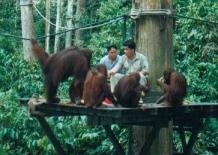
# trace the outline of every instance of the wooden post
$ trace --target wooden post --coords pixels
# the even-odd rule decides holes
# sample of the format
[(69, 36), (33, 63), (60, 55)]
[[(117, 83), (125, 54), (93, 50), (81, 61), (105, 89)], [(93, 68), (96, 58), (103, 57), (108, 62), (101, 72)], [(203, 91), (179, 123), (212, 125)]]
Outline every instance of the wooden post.
[(126, 33), (127, 29), (126, 22), (126, 16), (124, 16), (122, 25), (121, 29), (123, 30), (121, 30), (122, 34), (122, 39), (121, 37), (122, 41), (121, 45), (123, 45), (123, 44), (126, 40)]
[[(159, 89), (155, 81), (162, 75), (163, 70), (168, 67), (172, 66), (173, 55), (172, 40), (172, 32), (173, 26), (172, 19), (165, 15), (156, 15), (158, 14), (148, 15), (144, 14), (139, 17), (136, 21), (136, 35), (137, 51), (141, 52), (147, 57), (149, 64), (149, 76), (151, 80), (151, 86), (154, 91)], [(168, 122), (169, 128), (161, 128), (161, 129), (156, 138), (152, 144), (150, 149), (148, 152), (149, 155), (172, 155), (172, 122)], [(172, 0), (133, 0), (135, 9), (142, 9), (140, 10), (153, 9), (155, 10), (160, 9), (172, 9)], [(133, 152), (138, 155), (142, 147), (148, 137), (152, 127), (143, 127), (133, 126), (133, 137), (134, 141)]]
[[(32, 0), (20, 0), (21, 14), (22, 31), (22, 37), (25, 38), (35, 38), (34, 33), (33, 25), (33, 21), (32, 4)], [(27, 60), (31, 60), (33, 58), (32, 45), (30, 41), (28, 40), (23, 40), (23, 47), (24, 59)]]
[(67, 154), (62, 147), (60, 143), (57, 139), (50, 127), (45, 118), (40, 116), (35, 117), (37, 118), (41, 126), (44, 130), (46, 134), (52, 143), (55, 149), (59, 155), (67, 155)]
[[(67, 20), (66, 18), (67, 22), (67, 28), (71, 29), (73, 26), (72, 22), (73, 16), (73, 8), (74, 0), (68, 0), (67, 13)], [(66, 40), (65, 47), (70, 47), (72, 42), (72, 31), (68, 31), (66, 34)]]
[[(149, 77), (151, 78), (152, 84), (152, 88), (156, 90), (159, 89), (156, 83), (157, 78), (158, 78), (163, 75), (162, 74), (163, 70), (167, 68), (168, 67), (172, 66), (173, 55), (172, 40), (173, 35), (172, 33), (173, 29), (173, 25), (172, 18), (166, 17), (168, 16), (149, 15), (147, 16), (145, 15), (136, 20), (136, 38), (137, 46), (139, 51), (143, 52), (144, 55), (147, 56), (149, 64)], [(141, 2), (136, 4), (136, 6), (138, 6), (142, 9), (172, 9), (172, 1), (170, 0), (162, 0), (161, 2), (158, 0), (136, 0)]]
[[(56, 26), (55, 33), (59, 33), (60, 32), (61, 22), (61, 16), (62, 2), (63, 4), (62, 0), (57, 0), (57, 7), (56, 22)], [(59, 51), (60, 49), (60, 35), (58, 34), (56, 34), (55, 38), (54, 51), (55, 53)]]
[[(84, 10), (86, 1), (84, 0), (77, 0), (77, 4), (76, 17), (77, 17), (76, 20), (76, 26), (77, 28), (81, 27), (81, 23), (80, 21), (83, 11)], [(81, 46), (82, 44), (82, 31), (80, 30), (76, 30), (75, 35), (75, 43), (77, 46)]]
[[(45, 42), (45, 48), (47, 53), (51, 52), (50, 51), (49, 44), (50, 36), (49, 38), (50, 30), (50, 23), (47, 21), (45, 21), (45, 35), (47, 36)], [(50, 0), (46, 0), (46, 19), (50, 20)]]

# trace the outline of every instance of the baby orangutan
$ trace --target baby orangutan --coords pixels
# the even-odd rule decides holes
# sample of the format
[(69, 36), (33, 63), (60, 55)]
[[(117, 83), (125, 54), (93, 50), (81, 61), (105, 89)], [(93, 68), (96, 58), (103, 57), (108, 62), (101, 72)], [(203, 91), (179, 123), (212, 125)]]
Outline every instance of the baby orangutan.
[(116, 103), (116, 102), (111, 91), (109, 86), (107, 83), (107, 70), (105, 65), (101, 64), (100, 64), (96, 66), (96, 70), (90, 70), (87, 74), (86, 79), (84, 84), (83, 95), (84, 104), (88, 106), (88, 107), (99, 106), (100, 106), (105, 99), (106, 98), (113, 102), (111, 103)]
[(171, 106), (178, 106), (182, 105), (183, 101), (183, 97), (184, 98), (186, 94), (187, 84), (186, 79), (182, 74), (177, 72), (173, 69), (168, 69), (164, 71), (163, 75), (164, 76), (157, 80), (157, 84), (159, 85), (161, 89), (164, 93), (164, 95), (159, 98), (157, 102), (158, 103), (162, 103)]

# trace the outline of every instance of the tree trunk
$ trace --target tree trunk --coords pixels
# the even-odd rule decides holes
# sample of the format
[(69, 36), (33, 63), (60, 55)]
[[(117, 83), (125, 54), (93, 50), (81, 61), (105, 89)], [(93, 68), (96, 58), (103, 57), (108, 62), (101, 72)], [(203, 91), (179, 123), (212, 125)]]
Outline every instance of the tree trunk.
[[(25, 38), (35, 38), (33, 26), (33, 19), (32, 4), (32, 0), (20, 0), (21, 11), (21, 15), (22, 31), (22, 37)], [(32, 45), (30, 41), (28, 40), (23, 40), (23, 47), (24, 59), (29, 61), (33, 58)]]
[[(61, 14), (62, 4), (62, 0), (57, 0), (57, 7), (56, 22), (56, 26), (55, 33), (59, 33), (61, 29), (60, 30), (61, 24)], [(54, 51), (55, 53), (59, 51), (60, 49), (60, 35), (58, 34), (55, 35), (55, 40)]]
[[(70, 29), (73, 27), (72, 21), (73, 17), (73, 8), (74, 0), (68, 0), (67, 15), (67, 28)], [(66, 34), (66, 40), (65, 47), (70, 47), (72, 42), (72, 31), (68, 31)]]
[[(50, 23), (48, 21), (44, 21), (46, 22), (45, 25), (45, 35), (47, 36), (45, 42), (45, 48), (47, 53), (51, 52), (50, 51), (49, 47), (49, 43), (50, 37), (49, 38), (50, 30)], [(46, 20), (47, 18), (50, 22), (50, 0), (46, 0)]]
[[(149, 67), (149, 77), (151, 81), (152, 90), (157, 90), (159, 89), (155, 81), (161, 76), (162, 76), (163, 70), (171, 66), (172, 66), (173, 53), (172, 42), (172, 30), (173, 26), (172, 19), (166, 16), (150, 15), (145, 15), (136, 20), (136, 40), (138, 51), (143, 53), (148, 59)], [(172, 154), (172, 123), (168, 122), (168, 128), (162, 128), (156, 138), (152, 145), (148, 154), (151, 155), (168, 155)], [(133, 139), (135, 140), (133, 148), (133, 153), (138, 154), (140, 150), (144, 143), (148, 138), (151, 127), (143, 127), (133, 126)], [(147, 9), (172, 9), (172, 0), (162, 0), (161, 2), (158, 0), (135, 0), (135, 4), (134, 4), (136, 8)]]
[[(77, 16), (76, 21), (76, 27), (80, 27), (81, 25), (80, 20), (81, 22), (82, 13), (85, 8), (85, 0), (78, 0), (77, 3), (76, 18)], [(80, 30), (76, 30), (75, 35), (75, 43), (77, 46), (81, 46), (82, 44), (82, 31)]]

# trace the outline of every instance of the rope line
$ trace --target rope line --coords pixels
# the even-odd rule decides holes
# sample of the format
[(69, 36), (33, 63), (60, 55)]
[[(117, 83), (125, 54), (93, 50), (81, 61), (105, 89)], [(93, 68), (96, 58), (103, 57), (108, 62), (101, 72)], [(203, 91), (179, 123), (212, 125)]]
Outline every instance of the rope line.
[[(63, 28), (67, 29), (66, 30), (56, 33), (54, 33), (49, 35), (39, 36), (35, 38), (40, 39), (41, 39), (52, 36), (63, 34), (70, 31), (80, 30), (84, 30), (91, 29), (103, 26), (120, 20), (126, 17), (131, 17), (126, 14), (124, 14), (117, 16), (113, 16), (112, 18), (104, 20), (99, 21), (94, 23), (88, 24), (82, 27), (75, 28), (71, 28), (61, 27)], [(189, 19), (201, 22), (208, 23), (218, 25), (218, 22), (212, 21), (201, 19), (196, 18), (192, 17), (185, 16), (180, 14), (172, 13), (171, 17), (176, 18), (176, 17)], [(25, 40), (29, 40), (32, 38), (26, 38), (19, 36), (14, 35), (12, 34), (1, 32), (0, 33), (1, 37), (2, 36), (15, 38)], [(51, 24), (55, 26), (55, 24), (51, 22), (40, 13), (42, 12), (38, 12), (39, 10), (35, 7), (37, 11), (43, 19), (50, 23)]]
[(189, 19), (201, 22), (214, 24), (217, 25), (218, 25), (218, 22), (206, 20), (192, 17), (185, 16), (180, 14), (173, 13), (172, 15), (173, 17), (177, 17)]
[(50, 24), (54, 26), (55, 26), (57, 25), (53, 23), (44, 16), (42, 14), (34, 4), (33, 5), (33, 6), (39, 15), (46, 21)]
[[(42, 14), (37, 7), (33, 4), (33, 6), (38, 14), (47, 22), (52, 25), (52, 26), (57, 27), (55, 23), (53, 23)], [(60, 26), (60, 28), (65, 29), (70, 29), (68, 27), (64, 27)]]
[(31, 40), (29, 38), (25, 38), (20, 36), (15, 35), (2, 32), (0, 32), (0, 36), (2, 36), (14, 38), (24, 40)]
[[(67, 29), (67, 30), (56, 33), (54, 33), (49, 35), (39, 36), (35, 38), (37, 39), (42, 39), (48, 37), (62, 34), (70, 31), (81, 30), (85, 30), (99, 27), (115, 22), (120, 20), (123, 19), (123, 15), (119, 15), (121, 16), (117, 16), (107, 20), (103, 20), (95, 23), (87, 24), (86, 26), (75, 28)], [(12, 37), (24, 40), (29, 40), (32, 38), (25, 38), (18, 36), (6, 33), (0, 33), (1, 36)]]

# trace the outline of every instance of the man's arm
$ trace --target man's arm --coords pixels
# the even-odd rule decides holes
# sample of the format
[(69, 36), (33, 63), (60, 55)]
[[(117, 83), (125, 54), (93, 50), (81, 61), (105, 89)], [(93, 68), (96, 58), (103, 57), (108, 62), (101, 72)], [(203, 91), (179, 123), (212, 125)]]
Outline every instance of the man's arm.
[(114, 74), (118, 72), (122, 67), (124, 62), (124, 57), (123, 56), (119, 59), (121, 59), (112, 69), (108, 71), (108, 74), (109, 76)]

